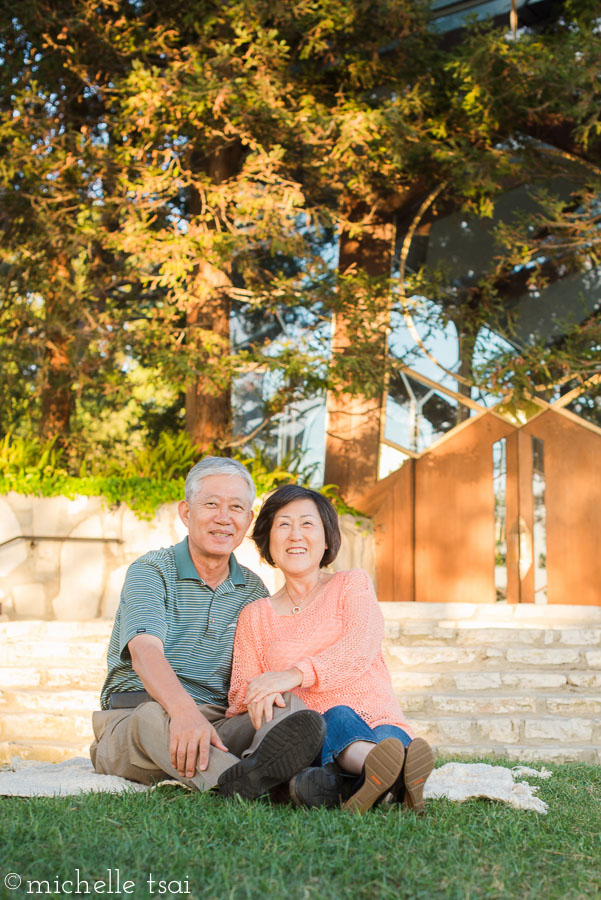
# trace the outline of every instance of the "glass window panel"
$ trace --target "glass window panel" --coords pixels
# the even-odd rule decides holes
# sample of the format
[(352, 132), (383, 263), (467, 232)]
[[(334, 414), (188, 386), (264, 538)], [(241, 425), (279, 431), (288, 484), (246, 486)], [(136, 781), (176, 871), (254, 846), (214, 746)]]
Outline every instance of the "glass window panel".
[(378, 478), (383, 479), (401, 467), (406, 460), (410, 458), (408, 455), (395, 448), (389, 446), (381, 443), (380, 448), (379, 467)]
[[(449, 371), (458, 371), (459, 348), (453, 320), (459, 301), (464, 302), (481, 277), (494, 266), (498, 251), (496, 232), (500, 223), (515, 223), (519, 215), (541, 212), (541, 201), (536, 185), (521, 185), (497, 197), (492, 218), (479, 218), (460, 211), (438, 218), (413, 239), (407, 259), (407, 272), (417, 272), (423, 265), (439, 271), (448, 291), (435, 302), (419, 297), (410, 300), (418, 306), (414, 315), (416, 328), (429, 352)], [(477, 373), (485, 363), (506, 352), (513, 355), (516, 349), (540, 341), (548, 344), (559, 339), (574, 327), (601, 309), (601, 266), (578, 273), (566, 273), (539, 291), (532, 288), (526, 270), (536, 267), (533, 262), (523, 266), (514, 266), (511, 275), (513, 279), (505, 307), (510, 313), (510, 318), (500, 311), (480, 330), (471, 360), (463, 359)], [(413, 347), (414, 360), (407, 358), (407, 365), (448, 387), (456, 389), (452, 378)], [(404, 353), (410, 351), (412, 338), (407, 328), (393, 322), (393, 328), (397, 333), (391, 341), (391, 353), (404, 358)], [(569, 202), (575, 186), (568, 178), (551, 178), (546, 186), (552, 195)], [(489, 408), (500, 399), (489, 393), (472, 388), (471, 398)], [(553, 399), (553, 392), (544, 392), (544, 399)]]
[(506, 512), (507, 471), (506, 454), (506, 439), (503, 438), (493, 444), (492, 448), (493, 462), (494, 517), (495, 529), (495, 562), (494, 577), (496, 596), (496, 601), (507, 601), (507, 555)]
[(583, 322), (594, 312), (598, 312), (601, 307), (601, 268), (595, 268), (587, 272), (566, 275), (558, 281), (548, 284), (541, 293), (537, 291), (522, 294), (518, 302), (515, 318), (515, 332), (518, 342), (531, 343), (541, 340), (548, 344), (566, 334), (575, 324)]
[(590, 388), (581, 394), (569, 404), (565, 408), (591, 423), (601, 427), (601, 383)]
[(416, 452), (421, 452), (462, 421), (469, 417), (471, 411), (456, 400), (424, 385), (414, 379), (404, 372), (394, 374), (390, 379), (386, 407), (386, 416), (385, 439)]
[(532, 437), (532, 464), (533, 522), (534, 590), (534, 598), (536, 603), (547, 603), (547, 574), (546, 509), (545, 457), (544, 448), (544, 442), (538, 438)]
[(291, 452), (300, 455), (300, 463), (303, 468), (308, 467), (312, 468), (311, 481), (314, 485), (323, 484), (323, 478), (325, 463), (326, 431), (325, 425), (326, 413), (325, 395), (291, 404), (274, 422), (277, 429), (278, 462), (283, 461)]
[[(509, 27), (509, 12), (511, 8), (511, 0), (433, 0), (431, 6), (433, 14), (432, 29), (439, 32), (446, 32), (465, 27), (474, 18), (481, 20), (499, 16), (507, 16), (507, 22)], [(519, 12), (524, 6), (536, 9), (536, 5), (543, 0), (517, 0), (517, 8)]]
[(440, 307), (425, 298), (412, 298), (411, 302), (417, 304), (412, 311), (413, 320), (421, 341), (434, 359), (429, 358), (419, 346), (409, 329), (403, 315), (396, 311), (391, 314), (391, 331), (389, 339), (389, 349), (392, 355), (417, 372), (452, 390), (457, 390), (457, 380), (446, 372), (434, 360), (450, 371), (457, 371), (459, 364), (457, 331), (451, 322), (444, 327), (440, 321)]
[[(289, 406), (260, 432), (252, 442), (262, 447), (266, 455), (276, 463), (282, 463), (290, 453), (298, 454), (301, 468), (313, 468), (311, 481), (316, 484), (322, 484), (325, 458), (326, 430), (325, 426), (326, 410), (325, 396), (321, 395)], [(233, 437), (250, 434), (264, 419), (264, 401), (273, 394), (274, 380), (272, 374), (265, 370), (246, 373), (234, 379), (232, 394), (233, 418)], [(252, 452), (252, 445), (245, 445), (242, 449), (246, 452)]]
[(249, 433), (260, 424), (264, 416), (264, 407), (263, 409), (266, 372), (260, 370), (245, 373), (234, 379), (232, 387), (232, 403), (233, 417), (232, 428), (234, 436), (241, 436)]
[[(486, 327), (481, 327), (474, 345), (473, 358), (473, 364), (475, 372), (482, 366), (494, 355), (504, 353), (515, 353), (515, 348), (498, 333)], [(481, 403), (487, 408), (493, 407), (500, 402), (501, 394), (494, 394), (475, 387), (472, 391), (472, 396), (475, 401)]]

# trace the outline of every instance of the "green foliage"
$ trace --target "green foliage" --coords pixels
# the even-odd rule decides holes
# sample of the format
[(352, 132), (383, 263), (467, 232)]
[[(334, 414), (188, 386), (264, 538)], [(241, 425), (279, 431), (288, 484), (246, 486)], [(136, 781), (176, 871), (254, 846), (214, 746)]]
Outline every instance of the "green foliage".
[(273, 461), (263, 446), (254, 443), (249, 454), (234, 453), (233, 457), (245, 466), (254, 481), (257, 491), (257, 496), (262, 497), (282, 485), (290, 483), (297, 483), (303, 485), (308, 485), (315, 470), (315, 466), (303, 466), (300, 454), (293, 452), (288, 453), (279, 463)]
[[(405, 233), (432, 188), (441, 189), (420, 223), (422, 238), (435, 220), (457, 210), (474, 222), (490, 220), (508, 189), (562, 175), (575, 181), (570, 200), (549, 199), (524, 221), (504, 222), (497, 228), (497, 251), (477, 279), (454, 279), (415, 260), (408, 286), (437, 301), (442, 320), (453, 321), (462, 340), (462, 371), (474, 381), (530, 388), (555, 368), (587, 376), (597, 370), (598, 329), (586, 323), (566, 340), (549, 343), (543, 354), (516, 351), (523, 364), (513, 366), (491, 348), (481, 373), (471, 367), (469, 348), (480, 328), (493, 327), (515, 342), (516, 297), (596, 266), (601, 258), (598, 217), (601, 147), (599, 62), (601, 42), (593, 0), (563, 4), (561, 17), (552, 15), (544, 30), (525, 26), (516, 40), (508, 40), (505, 27), (477, 26), (450, 46), (427, 27), (430, 3), (402, 0), (371, 4), (358, 0), (300, 0), (292, 5), (261, 0), (192, 0), (184, 5), (122, 0), (99, 5), (91, 0), (25, 0), (17, 5), (0, 4), (3, 65), (0, 70), (0, 435), (11, 429), (52, 438), (69, 452), (84, 441), (89, 420), (107, 424), (128, 405), (144, 406), (131, 392), (131, 367), (159, 376), (172, 394), (164, 409), (186, 397), (189, 433), (202, 448), (229, 445), (231, 381), (248, 370), (275, 369), (280, 376), (264, 410), (267, 420), (289, 403), (327, 389), (378, 397), (387, 373), (386, 340), (395, 279), (368, 239), (383, 222)], [(357, 243), (356, 264), (335, 278), (335, 244), (342, 234)], [(330, 354), (329, 325), (333, 313), (348, 326), (345, 352)], [(235, 347), (229, 340), (232, 308), (241, 324), (262, 322)], [(127, 463), (128, 472), (166, 462), (159, 456)], [(127, 442), (144, 414), (129, 416)]]
[(56, 437), (44, 442), (37, 439), (26, 439), (8, 432), (0, 441), (0, 466), (5, 477), (12, 476), (23, 479), (29, 475), (42, 477), (59, 473), (63, 471), (59, 464), (64, 454), (64, 450), (56, 448)]
[[(8, 434), (0, 441), (0, 494), (14, 492), (47, 496), (102, 496), (110, 507), (125, 503), (144, 519), (150, 519), (161, 504), (183, 499), (185, 478), (190, 468), (203, 457), (185, 432), (176, 434), (162, 433), (155, 444), (132, 453), (130, 460), (112, 459), (97, 459), (92, 469), (85, 460), (80, 463), (77, 472), (68, 470), (64, 462), (65, 456), (62, 450), (56, 450), (54, 440), (42, 442), (37, 439), (26, 439)], [(261, 446), (255, 446), (250, 454), (235, 454), (235, 458), (247, 468), (256, 486), (259, 499), (282, 484), (293, 483), (309, 485), (315, 468), (303, 466), (299, 453), (289, 453), (279, 464), (273, 461)], [(335, 486), (329, 485), (322, 492), (330, 498), (340, 512), (355, 512), (342, 501)]]
[(122, 478), (134, 478), (160, 480), (182, 479), (200, 457), (198, 448), (193, 445), (188, 434), (183, 432), (174, 435), (165, 431), (159, 435), (155, 446), (146, 446), (131, 455), (129, 459), (122, 461), (108, 461), (103, 467), (107, 475), (113, 474)]

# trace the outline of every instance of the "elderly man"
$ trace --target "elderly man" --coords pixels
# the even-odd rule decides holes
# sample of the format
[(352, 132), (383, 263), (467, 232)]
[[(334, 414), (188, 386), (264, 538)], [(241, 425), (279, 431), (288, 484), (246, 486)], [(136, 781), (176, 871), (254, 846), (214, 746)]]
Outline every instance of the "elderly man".
[(200, 791), (217, 787), (226, 795), (237, 793), (246, 798), (257, 797), (291, 778), (318, 755), (326, 729), (319, 714), (306, 709), (294, 694), (278, 695), (272, 719), (255, 730), (247, 713), (225, 719), (234, 637), (238, 615), (246, 604), (269, 593), (259, 577), (237, 562), (232, 552), (242, 541), (251, 522), (255, 487), (245, 467), (231, 459), (207, 457), (193, 467), (186, 480), (185, 499), (179, 506), (179, 514), (188, 531), (188, 537), (175, 546), (145, 554), (129, 566), (108, 650), (108, 673), (101, 695), (102, 710), (93, 714), (95, 739), (90, 751), (96, 771), (149, 784), (170, 776)]

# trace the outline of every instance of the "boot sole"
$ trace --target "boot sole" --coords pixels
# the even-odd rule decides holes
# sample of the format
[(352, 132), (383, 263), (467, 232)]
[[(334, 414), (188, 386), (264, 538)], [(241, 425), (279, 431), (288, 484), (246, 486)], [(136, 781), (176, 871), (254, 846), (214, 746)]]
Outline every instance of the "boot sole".
[(434, 766), (434, 757), (431, 747), (423, 738), (418, 737), (413, 740), (406, 751), (406, 760), (403, 775), (405, 792), (401, 803), (418, 814), (425, 812), (425, 805), (423, 794), (424, 786)]
[(363, 812), (372, 806), (378, 799), (386, 794), (394, 784), (399, 776), (403, 765), (405, 754), (403, 744), (397, 738), (388, 738), (375, 745), (366, 758), (364, 766), (365, 777), (363, 785), (344, 803), (343, 809), (350, 811)]
[(292, 778), (289, 785), (290, 798), (295, 805), (301, 807), (316, 808), (320, 807), (329, 808), (339, 808), (344, 799), (348, 798), (350, 791), (346, 788), (343, 775), (338, 776), (321, 768), (312, 767)]
[(302, 710), (291, 714), (273, 727), (266, 735), (252, 755), (240, 761), (222, 773), (218, 780), (219, 791), (226, 796), (237, 794), (246, 799), (255, 799), (267, 793), (277, 785), (288, 781), (302, 769), (310, 765), (317, 755), (323, 743), (326, 727), (324, 720), (318, 713), (308, 710)]

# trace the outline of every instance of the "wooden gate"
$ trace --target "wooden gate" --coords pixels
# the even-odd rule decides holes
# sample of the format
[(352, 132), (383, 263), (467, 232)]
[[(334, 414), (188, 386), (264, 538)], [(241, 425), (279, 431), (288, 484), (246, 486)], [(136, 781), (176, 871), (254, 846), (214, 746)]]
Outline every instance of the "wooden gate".
[(566, 411), (547, 407), (520, 428), (491, 411), (470, 418), (417, 458), (407, 461), (398, 471), (380, 481), (356, 505), (375, 518), (378, 588), (380, 600), (488, 603), (496, 601), (601, 604), (601, 431)]

